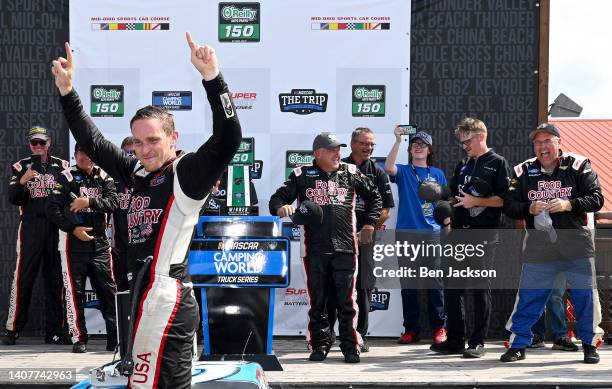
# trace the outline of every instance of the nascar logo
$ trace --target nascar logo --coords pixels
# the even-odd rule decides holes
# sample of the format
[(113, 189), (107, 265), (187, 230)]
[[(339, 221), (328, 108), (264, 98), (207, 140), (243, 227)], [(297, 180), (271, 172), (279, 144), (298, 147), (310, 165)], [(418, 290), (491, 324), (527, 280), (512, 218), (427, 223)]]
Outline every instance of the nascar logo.
[(169, 110), (192, 110), (192, 91), (154, 91), (152, 94), (152, 105), (154, 106), (163, 108)]

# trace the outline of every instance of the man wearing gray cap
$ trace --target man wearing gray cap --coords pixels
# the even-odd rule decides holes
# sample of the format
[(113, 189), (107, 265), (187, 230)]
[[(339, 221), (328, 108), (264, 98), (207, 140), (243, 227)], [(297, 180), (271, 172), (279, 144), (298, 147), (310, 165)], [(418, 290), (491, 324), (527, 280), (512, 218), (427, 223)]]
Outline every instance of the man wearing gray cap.
[(291, 204), (297, 199), (299, 203), (308, 200), (321, 206), (323, 213), (323, 224), (306, 224), (304, 231), (304, 265), (307, 277), (307, 286), (310, 300), (309, 321), (307, 335), (312, 351), (310, 361), (324, 361), (331, 345), (331, 331), (326, 312), (328, 281), (333, 279), (338, 307), (339, 329), (342, 352), (346, 363), (356, 363), (360, 361), (359, 355), (362, 339), (356, 329), (357, 313), (356, 300), (357, 244), (355, 210), (355, 196), (360, 196), (364, 201), (365, 219), (361, 234), (361, 242), (366, 244), (370, 240), (382, 206), (381, 197), (374, 184), (354, 165), (341, 162), (340, 147), (346, 147), (332, 133), (324, 132), (316, 136), (313, 143), (313, 151), (315, 158), (312, 165), (299, 167), (293, 170), (288, 179), (270, 199), (269, 208), (271, 214), (283, 217), (294, 215), (295, 209)]
[(48, 202), (48, 197), (54, 186), (61, 171), (69, 167), (69, 162), (49, 155), (51, 140), (48, 130), (43, 127), (37, 126), (28, 130), (29, 145), (32, 156), (20, 160), (12, 165), (12, 175), (9, 185), (9, 202), (20, 207), (20, 222), (17, 237), (17, 257), (8, 310), (6, 330), (2, 337), (2, 343), (6, 345), (14, 345), (19, 333), (26, 324), (31, 294), (40, 267), (43, 267), (45, 291), (45, 309), (46, 343), (59, 344), (68, 341), (63, 334), (62, 283), (60, 261), (60, 255), (58, 249), (58, 228), (47, 219), (45, 212)]
[(525, 219), (527, 234), (523, 252), (523, 262), (520, 286), (515, 307), (508, 321), (506, 328), (511, 331), (510, 348), (500, 359), (505, 363), (525, 359), (525, 348), (531, 344), (533, 336), (531, 329), (541, 315), (554, 287), (555, 277), (563, 274), (567, 280), (577, 319), (576, 331), (582, 342), (585, 363), (599, 363), (599, 356), (596, 349), (601, 343), (603, 332), (598, 326), (601, 320), (601, 311), (595, 278), (593, 233), (587, 227), (587, 213), (599, 211), (605, 203), (597, 177), (587, 157), (561, 151), (561, 135), (553, 124), (543, 123), (530, 133), (534, 148), (535, 157), (515, 166), (512, 180), (504, 201), (504, 212), (514, 219)]

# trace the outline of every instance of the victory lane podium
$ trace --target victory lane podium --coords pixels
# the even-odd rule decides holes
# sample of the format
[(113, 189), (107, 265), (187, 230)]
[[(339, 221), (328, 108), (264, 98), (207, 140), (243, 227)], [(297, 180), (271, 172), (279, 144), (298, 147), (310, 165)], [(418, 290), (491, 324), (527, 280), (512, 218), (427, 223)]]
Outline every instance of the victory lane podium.
[(284, 288), (289, 285), (290, 245), (288, 238), (281, 236), (280, 218), (269, 216), (201, 216), (189, 252), (189, 269), (194, 286), (201, 287), (204, 348), (199, 361), (240, 360), (257, 362), (266, 370), (281, 371), (282, 367), (272, 350), (274, 315), (275, 288)]

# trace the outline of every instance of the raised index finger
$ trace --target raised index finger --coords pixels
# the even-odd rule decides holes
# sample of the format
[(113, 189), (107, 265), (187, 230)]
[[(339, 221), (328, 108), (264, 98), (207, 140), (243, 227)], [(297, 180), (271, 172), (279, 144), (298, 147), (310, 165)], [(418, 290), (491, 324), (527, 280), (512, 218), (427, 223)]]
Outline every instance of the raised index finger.
[(186, 38), (189, 46), (192, 50), (195, 49), (196, 45), (191, 36), (190, 32), (186, 32)]
[(72, 50), (68, 42), (65, 42), (66, 59), (67, 59), (68, 64), (72, 64), (73, 59)]

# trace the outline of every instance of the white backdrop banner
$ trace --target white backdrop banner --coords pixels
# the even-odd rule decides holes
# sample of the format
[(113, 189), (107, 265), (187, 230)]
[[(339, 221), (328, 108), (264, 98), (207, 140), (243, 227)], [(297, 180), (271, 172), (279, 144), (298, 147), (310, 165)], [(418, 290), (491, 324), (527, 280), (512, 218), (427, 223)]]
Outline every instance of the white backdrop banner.
[[(403, 0), (337, 0), (234, 2), (186, 0), (175, 3), (157, 0), (144, 2), (71, 0), (70, 5), (70, 39), (76, 62), (75, 86), (87, 110), (106, 137), (117, 143), (130, 134), (129, 122), (136, 109), (149, 104), (160, 105), (173, 110), (181, 149), (194, 152), (211, 134), (211, 116), (199, 75), (190, 62), (184, 33), (189, 30), (197, 43), (210, 44), (216, 49), (223, 74), (232, 92), (245, 137), (255, 137), (255, 158), (264, 161), (263, 175), (256, 183), (261, 214), (267, 214), (268, 198), (281, 183), (285, 167), (285, 150), (310, 149), (314, 135), (322, 131), (332, 131), (348, 143), (351, 131), (360, 126), (370, 127), (377, 135), (377, 155), (386, 155), (394, 140), (392, 133), (395, 124), (408, 124), (411, 2)], [(304, 330), (307, 306), (282, 304), (277, 301), (277, 334), (298, 334)], [(372, 334), (397, 335), (401, 329), (401, 307), (392, 304), (387, 312), (400, 319), (378, 320), (379, 312), (372, 314)], [(278, 293), (277, 300), (282, 298), (301, 301), (304, 282), (297, 269), (302, 267), (298, 249), (294, 250), (291, 287)]]

